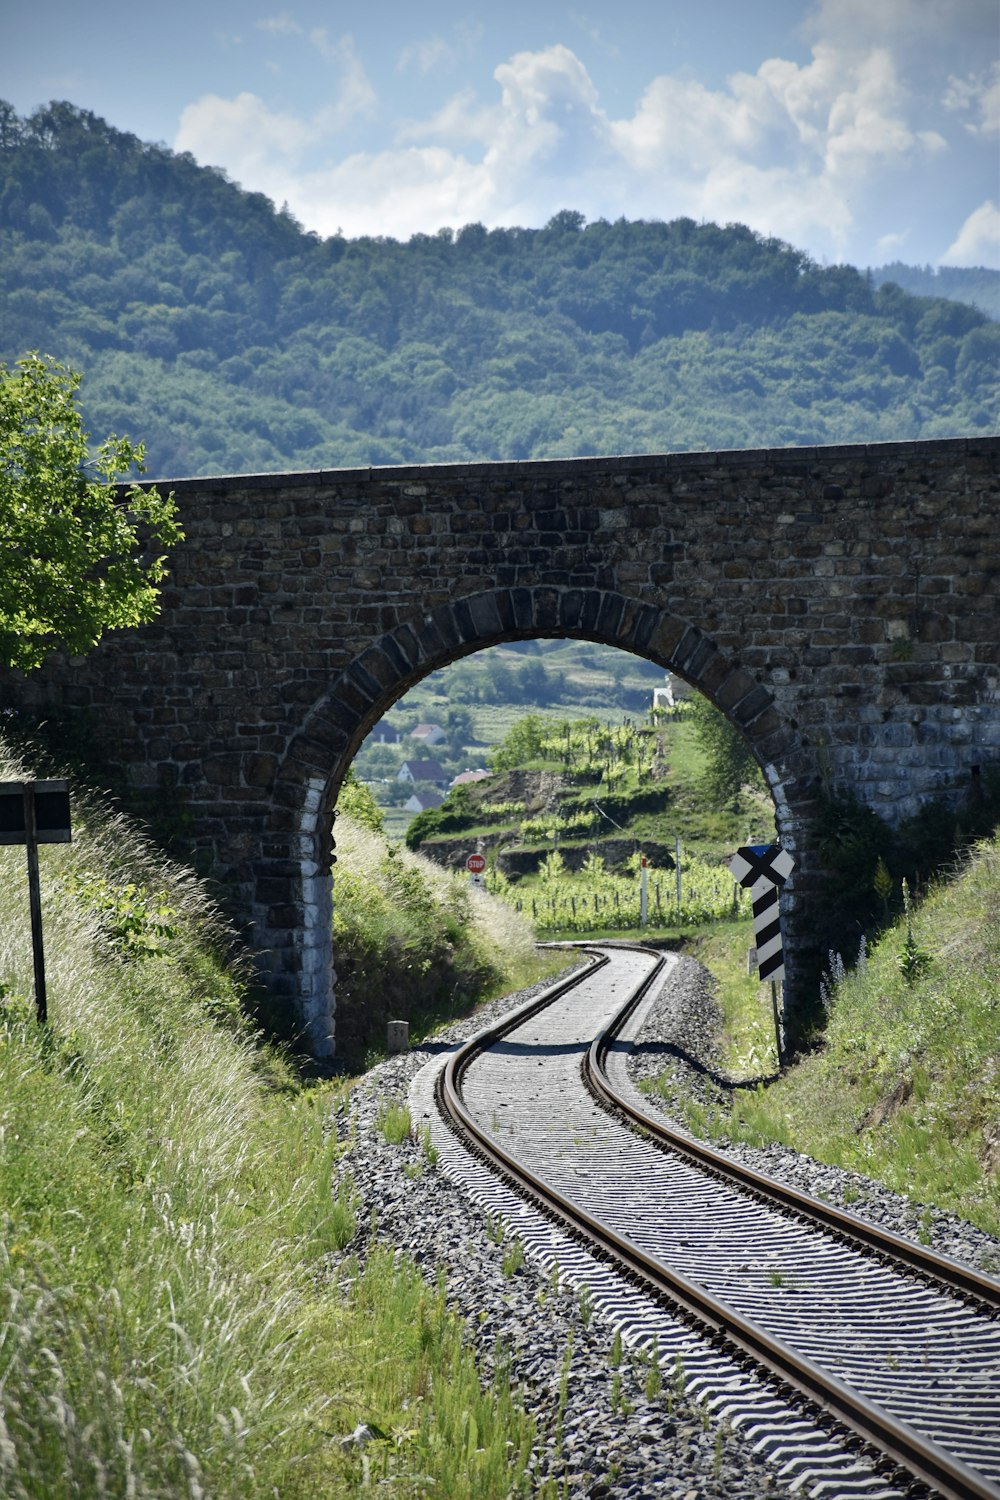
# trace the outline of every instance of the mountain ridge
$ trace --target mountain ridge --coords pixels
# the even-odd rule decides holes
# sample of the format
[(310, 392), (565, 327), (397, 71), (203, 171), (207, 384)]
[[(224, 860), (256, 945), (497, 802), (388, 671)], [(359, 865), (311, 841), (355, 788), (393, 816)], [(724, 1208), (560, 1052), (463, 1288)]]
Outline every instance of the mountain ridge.
[(8, 361), (34, 347), (82, 370), (84, 410), (92, 431), (125, 430), (146, 441), (150, 472), (176, 475), (798, 445), (972, 435), (995, 430), (1000, 325), (965, 302), (921, 296), (848, 266), (821, 267), (796, 248), (738, 225), (585, 220), (565, 209), (540, 229), (465, 227), (399, 241), (380, 238), (319, 240), (259, 193), (246, 193), (219, 170), (129, 136), (69, 104), (57, 102), (23, 119), (0, 103), (0, 357)]

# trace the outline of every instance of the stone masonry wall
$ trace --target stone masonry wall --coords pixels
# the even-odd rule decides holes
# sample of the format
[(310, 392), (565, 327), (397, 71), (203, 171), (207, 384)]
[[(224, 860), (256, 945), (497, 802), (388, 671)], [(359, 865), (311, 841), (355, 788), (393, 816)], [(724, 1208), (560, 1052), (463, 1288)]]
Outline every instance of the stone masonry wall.
[(924, 443), (342, 471), (175, 481), (188, 540), (175, 552), (157, 623), (112, 637), (82, 661), (56, 658), (32, 676), (0, 675), (0, 704), (68, 714), (81, 709), (97, 722), (127, 787), (182, 806), (194, 842), (227, 890), (277, 1001), (296, 1009), (317, 1054), (333, 1050), (330, 923), (332, 809), (340, 780), (365, 733), (397, 697), (429, 671), (497, 640), (568, 635), (622, 645), (678, 673), (716, 701), (750, 739), (774, 794), (782, 837), (799, 864), (785, 900), (790, 995), (794, 1000), (798, 954), (822, 941), (822, 873), (811, 842), (811, 820), (819, 788), (853, 792), (894, 821), (932, 795), (963, 796), (980, 769), (1000, 760), (1000, 439), (958, 439)]

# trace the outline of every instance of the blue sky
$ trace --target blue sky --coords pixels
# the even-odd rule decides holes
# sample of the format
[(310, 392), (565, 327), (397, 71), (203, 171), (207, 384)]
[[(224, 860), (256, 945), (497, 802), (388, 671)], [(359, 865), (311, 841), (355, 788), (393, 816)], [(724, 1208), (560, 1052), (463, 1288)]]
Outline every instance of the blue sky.
[(308, 230), (405, 237), (465, 223), (541, 225), (563, 207), (587, 216), (740, 221), (805, 249), (822, 262), (1000, 265), (1000, 9), (995, 0), (621, 0), (508, 0), (487, 8), (441, 0), (355, 0), (350, 6), (331, 0), (167, 0), (6, 0), (0, 11), (0, 94), (23, 113), (50, 99), (66, 98), (146, 140), (163, 142), (288, 206)]

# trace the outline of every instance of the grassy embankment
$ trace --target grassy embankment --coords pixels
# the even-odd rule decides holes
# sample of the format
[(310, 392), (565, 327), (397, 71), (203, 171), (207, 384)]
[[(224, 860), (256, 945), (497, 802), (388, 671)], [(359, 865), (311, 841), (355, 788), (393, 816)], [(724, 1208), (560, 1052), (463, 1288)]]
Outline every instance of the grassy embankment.
[(341, 790), (336, 827), (337, 864), (334, 886), (334, 959), (337, 976), (337, 1046), (342, 1066), (357, 1069), (371, 1062), (385, 1043), (387, 1019), (408, 1020), (412, 1043), (445, 1020), (467, 1013), (474, 1005), (527, 984), (564, 966), (563, 958), (536, 949), (532, 927), (508, 905), (471, 886), (466, 872), (452, 873), (389, 840), (382, 832), (384, 814), (366, 788), (350, 776)]
[[(698, 1133), (759, 1143), (777, 1140), (826, 1162), (863, 1172), (918, 1201), (954, 1212), (996, 1235), (1000, 1230), (1000, 837), (981, 844), (878, 939), (862, 965), (827, 983), (828, 1023), (822, 1044), (769, 1086), (736, 1093), (729, 1110), (707, 1110), (692, 1102), (687, 1123)], [(707, 941), (698, 954), (718, 976), (718, 993), (725, 1016), (724, 1059), (734, 1078), (768, 1074), (774, 1064), (767, 998), (742, 967), (750, 930), (735, 926)]]
[[(14, 1500), (100, 1495), (148, 1498), (342, 1495), (390, 1473), (394, 1492), (500, 1497), (528, 1489), (524, 1467), (533, 1424), (501, 1382), (485, 1391), (442, 1291), (377, 1249), (338, 1286), (335, 1264), (355, 1227), (351, 1190), (331, 1194), (340, 1148), (326, 1123), (342, 1082), (307, 1086), (250, 1032), (241, 1015), (241, 980), (220, 956), (226, 937), (195, 879), (157, 859), (123, 822), (75, 797), (75, 844), (40, 850), (51, 1025), (38, 1028), (31, 1003), (31, 956), (23, 849), (0, 851), (0, 1492)], [(376, 1432), (365, 1450), (340, 1446), (360, 1421)], [(21, 768), (3, 758), (0, 779), (17, 779)]]

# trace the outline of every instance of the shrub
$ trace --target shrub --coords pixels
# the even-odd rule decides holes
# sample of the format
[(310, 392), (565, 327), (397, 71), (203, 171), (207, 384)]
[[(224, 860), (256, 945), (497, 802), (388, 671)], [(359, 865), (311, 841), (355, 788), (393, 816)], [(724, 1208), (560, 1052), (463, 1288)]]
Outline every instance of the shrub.
[(434, 1017), (461, 1013), (484, 994), (517, 975), (532, 962), (534, 935), (529, 923), (486, 892), (471, 889), (465, 876), (453, 874), (343, 817), (338, 823), (338, 860), (334, 884), (334, 948), (338, 1001), (338, 1046), (348, 1059), (360, 1059), (372, 1043), (382, 1044), (389, 1018), (407, 1019), (420, 1028)]

